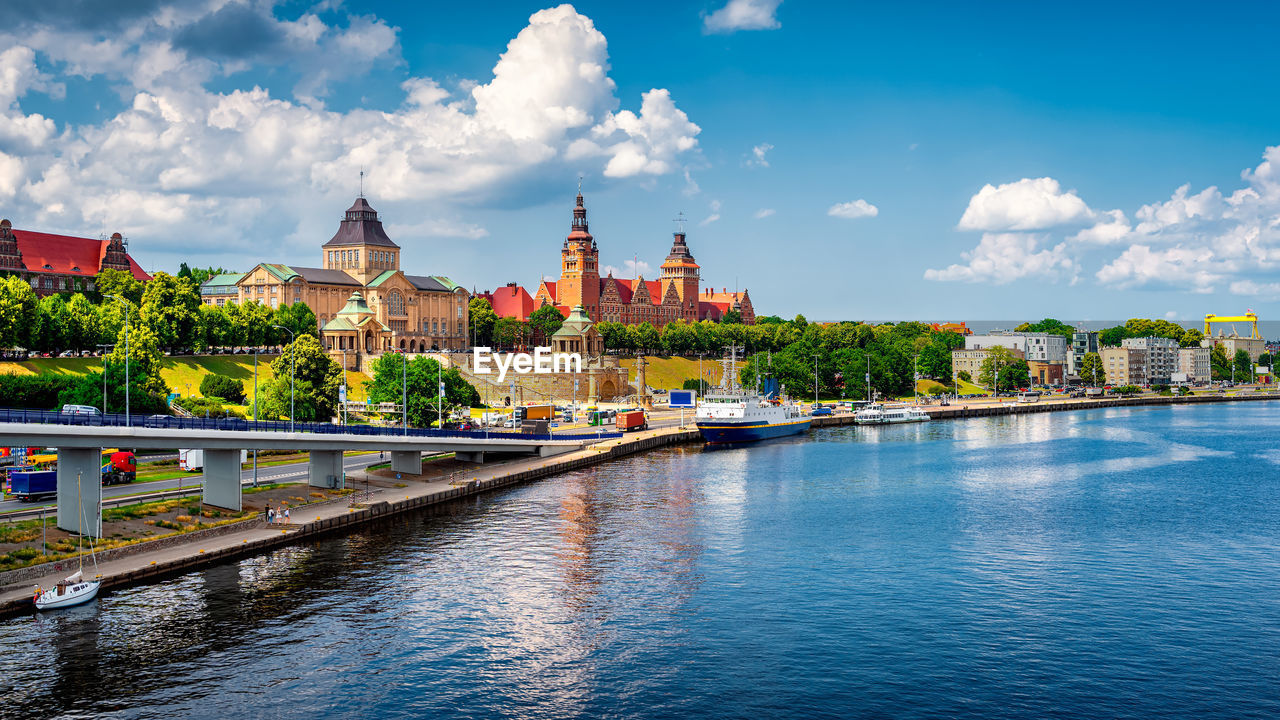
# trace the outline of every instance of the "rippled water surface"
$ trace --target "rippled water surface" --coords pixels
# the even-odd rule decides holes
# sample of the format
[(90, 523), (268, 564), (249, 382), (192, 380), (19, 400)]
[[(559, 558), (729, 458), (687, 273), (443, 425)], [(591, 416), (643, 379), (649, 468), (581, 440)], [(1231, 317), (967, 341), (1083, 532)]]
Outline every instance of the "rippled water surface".
[(1280, 403), (1095, 411), (868, 429), (836, 429), (735, 450), (668, 450), (498, 493), (435, 515), (396, 519), (374, 528), (107, 595), (83, 608), (0, 621), (0, 715), (20, 717), (642, 717), (1273, 718), (1280, 714)]

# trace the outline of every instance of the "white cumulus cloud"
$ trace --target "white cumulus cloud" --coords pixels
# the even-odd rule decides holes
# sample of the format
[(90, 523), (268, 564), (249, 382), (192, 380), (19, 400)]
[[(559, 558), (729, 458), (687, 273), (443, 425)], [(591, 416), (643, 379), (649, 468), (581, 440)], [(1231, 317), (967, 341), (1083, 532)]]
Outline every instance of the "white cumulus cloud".
[(853, 201), (832, 205), (827, 212), (828, 216), (850, 219), (854, 219), (877, 216), (879, 212), (878, 208), (863, 199), (858, 199)]
[(937, 281), (955, 281), (1001, 285), (1029, 277), (1062, 278), (1074, 280), (1079, 266), (1067, 255), (1065, 242), (1041, 249), (1042, 236), (1029, 233), (984, 233), (978, 247), (961, 255), (967, 264), (954, 264), (944, 269), (927, 269), (924, 274), (925, 279)]
[(743, 163), (745, 167), (769, 167), (769, 163), (766, 156), (768, 152), (774, 148), (773, 144), (766, 143), (762, 143), (753, 147), (749, 156), (745, 159)]
[(976, 230), (993, 232), (1041, 230), (1064, 225), (1085, 223), (1093, 219), (1095, 213), (1072, 191), (1062, 192), (1058, 181), (1050, 177), (1028, 178), (998, 186), (986, 185), (972, 197), (958, 225), (961, 230)]
[(712, 200), (709, 204), (710, 212), (708, 216), (699, 223), (700, 226), (706, 226), (721, 219), (720, 211), (721, 203), (719, 200)]
[(763, 219), (771, 216), (775, 214), (775, 209), (771, 208), (762, 208), (757, 210), (753, 217), (756, 219)]
[(704, 33), (730, 33), (742, 30), (770, 30), (782, 27), (776, 17), (776, 11), (782, 0), (730, 0), (726, 5), (705, 16), (704, 21)]
[[(358, 170), (366, 169), (365, 191), (408, 250), (416, 237), (485, 237), (483, 227), (454, 220), (458, 205), (513, 206), (544, 198), (547, 178), (595, 171), (616, 179), (685, 173), (684, 156), (696, 156), (699, 128), (661, 87), (640, 94), (638, 110), (622, 109), (610, 71), (606, 40), (589, 18), (564, 5), (536, 12), (496, 60), (488, 81), (453, 83), (451, 91), (430, 77), (411, 77), (402, 84), (403, 103), (388, 109), (329, 110), (319, 99), (338, 72), (350, 81), (379, 63), (399, 63), (398, 30), (375, 18), (348, 18), (345, 27), (327, 25), (311, 13), (289, 21), (272, 17), (270, 5), (191, 3), (130, 15), (113, 28), (61, 30), (59, 24), (24, 27), (21, 36), (0, 34), (0, 127), (0, 166), (12, 172), (0, 181), (0, 197), (14, 198), (7, 212), (19, 227), (87, 234), (118, 230), (132, 236), (134, 253), (150, 265), (200, 252), (261, 256), (264, 243), (282, 255), (287, 247), (308, 251), (333, 232), (333, 220), (355, 195)], [(18, 102), (30, 91), (57, 94), (64, 78), (55, 72), (108, 80), (129, 100), (123, 109), (96, 122), (59, 129), (51, 119), (23, 112)], [(292, 99), (258, 86), (212, 90), (205, 84), (216, 78), (222, 87), (239, 69), (265, 61), (287, 62), (296, 55), (307, 60)]]

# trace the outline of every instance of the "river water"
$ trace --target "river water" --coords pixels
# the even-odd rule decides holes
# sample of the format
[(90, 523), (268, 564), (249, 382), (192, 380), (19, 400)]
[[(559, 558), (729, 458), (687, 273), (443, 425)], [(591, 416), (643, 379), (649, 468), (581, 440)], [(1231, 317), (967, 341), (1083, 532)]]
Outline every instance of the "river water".
[(18, 717), (336, 717), (549, 718), (554, 717), (1275, 718), (1280, 710), (1280, 403), (1102, 410), (867, 429), (827, 429), (799, 438), (728, 450), (669, 449), (501, 492), (430, 515), (392, 519), (377, 527), (106, 595), (84, 608), (0, 621), (0, 715)]

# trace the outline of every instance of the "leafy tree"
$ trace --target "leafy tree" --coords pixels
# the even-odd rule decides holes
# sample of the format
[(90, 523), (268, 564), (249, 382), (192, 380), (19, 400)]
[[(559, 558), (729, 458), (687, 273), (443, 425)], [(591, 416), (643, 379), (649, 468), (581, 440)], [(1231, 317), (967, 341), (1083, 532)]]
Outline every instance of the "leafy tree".
[[(1028, 366), (1025, 360), (1018, 358), (1007, 348), (999, 346), (993, 346), (980, 366), (980, 371), (978, 380), (980, 384), (998, 391), (1007, 391), (1028, 385), (1030, 381)], [(998, 387), (995, 386), (998, 375)]]
[(543, 305), (528, 316), (527, 324), (533, 335), (534, 343), (538, 345), (547, 345), (552, 337), (561, 327), (565, 318), (555, 306), (549, 305)]
[(705, 379), (690, 378), (683, 381), (681, 389), (688, 390), (697, 390), (700, 397), (706, 394), (706, 393), (711, 386)]
[(630, 350), (627, 326), (621, 323), (610, 321), (601, 321), (594, 326), (601, 335), (605, 348), (609, 350), (619, 351), (620, 350)]
[(227, 376), (214, 374), (207, 374), (201, 381), (199, 388), (201, 394), (206, 397), (216, 397), (233, 404), (241, 404), (245, 398), (244, 382)]
[(781, 324), (785, 321), (780, 317), (776, 315), (768, 315), (766, 316), (757, 316), (756, 321), (757, 325), (764, 324)]
[[(105, 362), (107, 405), (103, 405), (103, 371), (93, 371), (80, 376), (73, 376), (68, 386), (59, 393), (56, 405), (69, 404), (90, 405), (108, 413), (124, 413), (126, 408), (125, 377), (125, 367), (123, 362), (114, 362), (109, 359)], [(132, 353), (130, 357), (129, 378), (128, 409), (132, 415), (169, 414), (168, 404), (164, 395), (155, 391), (151, 379), (141, 374), (134, 374)]]
[(670, 356), (683, 355), (694, 352), (697, 344), (697, 337), (689, 323), (681, 319), (665, 324), (661, 332), (661, 342), (663, 350)]
[(1081, 380), (1095, 386), (1104, 386), (1107, 382), (1106, 375), (1102, 360), (1099, 353), (1093, 352), (1088, 352), (1083, 357), (1078, 372), (1079, 376)]
[(653, 325), (648, 322), (644, 322), (635, 328), (635, 341), (637, 349), (644, 352), (649, 352), (661, 348), (662, 345), (660, 335)]
[(342, 381), (341, 367), (324, 351), (318, 339), (311, 335), (302, 335), (294, 342), (284, 347), (280, 356), (272, 362), (271, 366), (275, 379), (268, 382), (268, 390), (261, 409), (265, 416), (287, 417), (289, 413), (289, 385), (292, 367), (295, 380), (295, 390), (296, 420), (319, 420), (333, 417), (336, 413), (337, 393)]
[(1116, 347), (1120, 346), (1122, 340), (1128, 337), (1126, 328), (1123, 326), (1118, 326), (1105, 329), (1099, 332), (1098, 341), (1101, 346), (1112, 347)]
[[(23, 375), (0, 373), (0, 398), (3, 398), (3, 406), (13, 408), (48, 410), (58, 407), (59, 394), (75, 383), (79, 378), (75, 376), (50, 373), (43, 373), (32, 375)], [(101, 397), (99, 393), (99, 401), (94, 405), (101, 406)]]
[(67, 304), (70, 324), (70, 347), (82, 350), (92, 349), (100, 342), (101, 324), (100, 309), (91, 303), (83, 294), (78, 293), (73, 295)]
[(206, 281), (215, 275), (236, 272), (222, 268), (190, 268), (187, 263), (183, 262), (180, 266), (177, 277), (190, 279), (197, 289)]
[(967, 371), (962, 370), (957, 374), (957, 378), (967, 383), (972, 383), (973, 379), (970, 373)]
[[(445, 417), (460, 407), (473, 407), (480, 404), (479, 392), (460, 373), (456, 367), (443, 370), (434, 358), (418, 356), (405, 365), (405, 356), (398, 353), (385, 353), (372, 363), (373, 379), (364, 383), (371, 403), (390, 402), (400, 403), (407, 383), (408, 417), (410, 425), (428, 427), (439, 419), (437, 408), (438, 400)], [(439, 395), (439, 382), (445, 385), (443, 399)]]
[(495, 325), (498, 319), (490, 303), (486, 298), (472, 298), (469, 304), (469, 331), (473, 345), (481, 347), (492, 346), (494, 342), (494, 333)]
[(740, 311), (732, 309), (730, 309), (723, 314), (720, 320), (721, 324), (742, 324), (742, 317)]
[(950, 381), (952, 374), (952, 360), (951, 349), (942, 338), (935, 335), (930, 341), (920, 352), (918, 356), (918, 368), (922, 376), (936, 380)]
[(1133, 318), (1126, 321), (1125, 326), (1127, 337), (1133, 338), (1148, 337), (1162, 337), (1175, 340), (1180, 342), (1185, 335), (1186, 329), (1176, 323), (1161, 319), (1156, 320), (1150, 319)]
[(497, 320), (494, 326), (493, 335), (494, 345), (501, 348), (513, 349), (522, 344), (526, 333), (526, 328), (524, 323), (512, 317), (504, 317)]
[(1056, 319), (1050, 318), (1046, 318), (1041, 321), (1036, 323), (1023, 323), (1014, 329), (1019, 332), (1042, 332), (1064, 336), (1069, 339), (1072, 337), (1075, 331), (1073, 327)]
[(225, 340), (226, 344), (237, 346), (258, 347), (274, 343), (275, 330), (271, 326), (272, 310), (268, 307), (255, 301), (250, 301), (242, 304), (228, 303), (224, 308), (231, 326), (231, 332)]
[(1185, 331), (1179, 341), (1181, 347), (1200, 347), (1205, 336), (1200, 329), (1190, 328)]
[[(319, 339), (318, 322), (316, 316), (309, 306), (303, 302), (299, 301), (292, 304), (283, 305), (276, 309), (272, 315), (270, 324), (282, 326), (292, 331), (297, 338), (305, 334)], [(276, 343), (283, 344), (290, 339), (289, 333), (275, 328), (270, 328)]]
[(109, 295), (123, 296), (135, 305), (141, 304), (145, 288), (144, 283), (136, 278), (128, 271), (112, 269), (104, 269), (95, 277), (95, 286), (100, 295)]
[(159, 344), (154, 332), (146, 325), (129, 324), (126, 343), (126, 329), (121, 328), (113, 350), (108, 356), (108, 361), (124, 368), (127, 360), (127, 368), (131, 386), (137, 381), (146, 392), (167, 395), (168, 387), (161, 377), (160, 372), (162, 357)]
[(19, 347), (30, 348), (31, 339), (30, 334), (35, 322), (37, 303), (36, 295), (29, 283), (15, 276), (0, 278), (0, 347), (11, 348)]
[(219, 347), (236, 344), (234, 340), (235, 331), (230, 318), (224, 307), (215, 305), (202, 305), (200, 309), (199, 330), (197, 334), (198, 341), (196, 347), (202, 350), (212, 347)]
[(1253, 364), (1248, 352), (1243, 349), (1237, 349), (1233, 358), (1233, 363), (1235, 371), (1234, 376), (1236, 382), (1244, 382), (1252, 380), (1252, 376)]
[(194, 346), (197, 341), (200, 299), (197, 289), (188, 278), (178, 278), (159, 271), (146, 286), (142, 299), (140, 314), (142, 322), (155, 336), (160, 347)]
[(1212, 375), (1212, 379), (1217, 380), (1230, 379), (1232, 373), (1230, 360), (1228, 358), (1222, 345), (1214, 345), (1210, 353), (1210, 363)]
[(1261, 366), (1270, 367), (1272, 363), (1272, 355), (1269, 353), (1263, 352), (1265, 353), (1260, 354), (1258, 359), (1257, 364)]
[(57, 353), (68, 348), (71, 343), (72, 327), (72, 319), (65, 300), (59, 295), (51, 295), (40, 299), (37, 305), (34, 325), (31, 329), (31, 343), (32, 349)]

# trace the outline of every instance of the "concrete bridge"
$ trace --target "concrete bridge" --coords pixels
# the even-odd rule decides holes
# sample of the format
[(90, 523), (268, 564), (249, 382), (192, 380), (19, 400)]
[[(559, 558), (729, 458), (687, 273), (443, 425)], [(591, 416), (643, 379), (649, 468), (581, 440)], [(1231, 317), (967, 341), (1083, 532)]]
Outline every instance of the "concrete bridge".
[[(0, 421), (0, 447), (57, 447), (57, 525), (64, 530), (77, 531), (81, 511), (91, 526), (86, 533), (97, 538), (101, 535), (101, 452), (103, 448), (155, 449), (191, 448), (204, 450), (203, 503), (237, 511), (241, 509), (241, 450), (296, 450), (310, 453), (308, 484), (315, 487), (336, 487), (343, 479), (343, 451), (358, 450), (390, 452), (392, 470), (419, 475), (423, 452), (454, 452), (461, 461), (482, 462), (491, 454), (534, 454), (546, 457), (579, 449), (601, 437), (618, 437), (614, 434), (561, 436), (508, 433), (459, 433), (416, 430), (403, 434), (385, 431), (368, 435), (355, 425), (349, 433), (340, 426), (328, 426), (323, 433), (288, 431), (288, 423), (270, 423), (271, 429), (223, 429), (219, 427), (180, 429), (113, 425), (46, 424)], [(83, 479), (77, 491), (77, 477)]]

